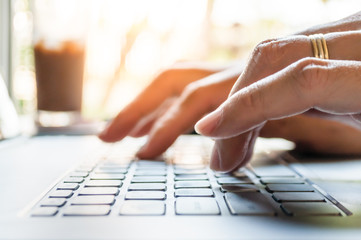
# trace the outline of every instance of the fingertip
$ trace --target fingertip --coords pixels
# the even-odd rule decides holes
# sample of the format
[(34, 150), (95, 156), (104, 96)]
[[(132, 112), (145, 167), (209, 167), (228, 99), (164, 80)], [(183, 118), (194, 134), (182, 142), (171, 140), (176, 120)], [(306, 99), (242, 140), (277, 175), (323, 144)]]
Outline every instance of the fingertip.
[(140, 148), (136, 154), (135, 153), (136, 158), (140, 159), (144, 159), (147, 158), (146, 153), (144, 152), (147, 152), (143, 150), (144, 146)]
[(123, 136), (119, 134), (114, 134), (112, 130), (110, 130), (107, 126), (102, 132), (98, 134), (98, 138), (103, 141), (109, 143), (118, 141), (124, 138), (123, 137)]
[(108, 139), (108, 127), (107, 127), (96, 136), (101, 140), (106, 142)]
[(113, 139), (108, 137), (107, 135), (103, 135), (102, 133), (98, 135), (98, 138), (103, 141), (109, 143), (117, 141)]
[(149, 147), (149, 143), (147, 143), (141, 147), (135, 155), (138, 159), (151, 159), (155, 158), (159, 155), (161, 154), (155, 154), (155, 152), (151, 150), (153, 149)]
[(204, 117), (195, 124), (195, 131), (200, 134), (206, 136), (212, 136), (220, 121), (221, 117), (221, 111), (219, 110), (217, 110), (213, 112)]

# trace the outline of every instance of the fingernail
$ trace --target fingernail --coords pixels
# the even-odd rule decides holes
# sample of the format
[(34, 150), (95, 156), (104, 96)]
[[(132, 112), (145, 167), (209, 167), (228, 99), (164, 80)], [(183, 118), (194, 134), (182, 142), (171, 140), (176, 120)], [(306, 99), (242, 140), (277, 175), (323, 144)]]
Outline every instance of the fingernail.
[(221, 117), (221, 110), (217, 110), (209, 114), (197, 122), (195, 126), (195, 131), (200, 134), (207, 136), (209, 136), (216, 128), (217, 127)]

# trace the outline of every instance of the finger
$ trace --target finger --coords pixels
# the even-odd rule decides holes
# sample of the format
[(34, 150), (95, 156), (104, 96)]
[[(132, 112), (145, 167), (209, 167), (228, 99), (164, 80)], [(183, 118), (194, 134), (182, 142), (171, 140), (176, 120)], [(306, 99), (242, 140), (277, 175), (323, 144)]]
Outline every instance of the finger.
[[(313, 56), (313, 53), (309, 38), (307, 36), (299, 35), (278, 39), (273, 39), (264, 41), (257, 45), (252, 54), (251, 59), (244, 72), (231, 91), (230, 95), (232, 95), (240, 89), (269, 75), (277, 72), (291, 64), (303, 58)], [(361, 38), (361, 31), (336, 32), (330, 33), (324, 35), (330, 55), (330, 59), (339, 60), (361, 60), (361, 52), (353, 50), (359, 45)]]
[(257, 128), (255, 131), (250, 131), (238, 136), (220, 141), (216, 140), (211, 159), (210, 167), (216, 171), (229, 172), (235, 170), (240, 167), (243, 167), (251, 158), (256, 138), (258, 137), (259, 131)]
[(359, 77), (361, 63), (348, 61), (327, 61), (310, 58), (301, 60), (279, 72), (253, 84), (246, 88), (239, 91), (230, 98), (215, 111), (197, 123), (196, 128), (198, 132), (207, 136), (222, 138), (227, 138), (238, 135), (259, 125), (268, 120), (277, 119), (299, 114), (313, 107), (321, 111), (329, 113), (347, 114), (361, 111), (361, 101), (354, 100), (360, 98), (359, 92), (360, 90)]
[(169, 111), (156, 122), (151, 131), (147, 142), (143, 148), (138, 153), (138, 157), (143, 158), (155, 157), (165, 151), (175, 140), (179, 135), (192, 128), (196, 122), (207, 113), (214, 110), (216, 108), (226, 99), (230, 90), (240, 73), (239, 67), (235, 67), (209, 76), (208, 77), (188, 85), (181, 96), (169, 110)]
[(156, 120), (156, 118), (152, 116), (152, 117), (147, 116), (147, 117), (142, 119), (128, 134), (131, 137), (138, 138), (146, 135), (149, 134), (150, 131), (152, 127)]
[(140, 137), (145, 135), (148, 134), (156, 120), (160, 118), (172, 105), (175, 102), (176, 98), (174, 97), (175, 98), (170, 98), (165, 100), (156, 110), (139, 120), (139, 121), (136, 125), (128, 134), (129, 136), (136, 137)]
[(253, 152), (256, 141), (259, 136), (260, 132), (260, 130), (264, 127), (262, 126), (259, 127), (254, 130), (250, 132), (254, 133), (253, 134), (248, 144), (248, 147), (247, 152), (245, 156), (240, 162), (239, 164), (234, 170), (238, 169), (245, 166), (251, 159), (253, 155)]
[(229, 95), (230, 97), (239, 90), (255, 82), (279, 71), (296, 61), (303, 58), (312, 56), (313, 52), (311, 47), (309, 37), (300, 35), (279, 39), (272, 39), (264, 41), (258, 44), (252, 53), (250, 60), (242, 74), (233, 87)]
[(163, 152), (174, 142), (177, 137), (193, 127), (196, 122), (207, 113), (218, 107), (227, 97), (228, 93), (234, 82), (235, 77), (218, 82), (219, 81), (209, 81), (213, 79), (205, 79), (192, 84), (186, 89), (182, 95), (168, 111), (168, 112), (161, 117), (154, 125), (149, 135), (148, 141), (138, 153), (138, 157), (143, 158), (155, 157)]
[(201, 109), (196, 105), (185, 107), (181, 105), (183, 104), (179, 102), (170, 108), (171, 109), (154, 124), (149, 134), (148, 142), (141, 148), (137, 154), (138, 157), (142, 159), (153, 158), (158, 156), (162, 153), (175, 141), (178, 136), (182, 134), (192, 126), (193, 126), (195, 122), (203, 116), (208, 109), (204, 108)]
[(120, 140), (126, 136), (134, 127), (138, 122), (141, 119), (156, 109), (166, 99), (170, 96), (172, 96), (173, 89), (164, 81), (154, 81), (133, 101), (121, 111), (103, 131), (99, 136), (100, 139), (107, 142), (112, 142)]
[[(239, 90), (261, 79), (282, 69), (301, 58), (312, 56), (312, 49), (308, 37), (296, 37), (286, 39), (274, 40), (263, 42), (257, 46), (245, 70), (233, 88), (230, 95), (232, 95)], [(346, 59), (345, 56), (344, 51), (337, 51), (337, 49), (345, 49), (341, 45), (346, 42), (336, 36), (329, 35), (331, 36), (325, 36), (328, 43), (330, 52), (332, 52), (331, 57), (335, 59), (342, 59), (359, 60), (360, 56), (355, 50), (352, 54), (347, 54)], [(356, 43), (356, 47), (358, 45), (360, 33), (350, 34), (347, 36), (348, 40), (347, 42), (351, 45)], [(220, 156), (213, 154), (219, 160)], [(226, 141), (224, 140), (218, 140), (215, 142)], [(249, 158), (245, 157), (245, 163)], [(231, 148), (224, 152), (231, 151)], [(227, 148), (226, 144), (223, 148)], [(351, 122), (354, 124), (355, 120)], [(242, 167), (242, 160), (240, 165)]]
[(141, 119), (157, 109), (166, 99), (170, 97), (179, 96), (187, 85), (192, 82), (205, 77), (213, 73), (211, 70), (205, 69), (183, 69), (174, 69), (163, 72), (144, 90), (140, 93), (136, 99), (123, 109), (103, 131), (99, 136), (100, 139), (107, 142), (112, 142), (120, 140), (126, 136), (134, 127), (138, 122)]
[[(312, 50), (310, 47), (308, 38), (304, 36), (296, 36), (291, 38), (276, 40), (268, 40), (261, 43), (256, 47), (252, 55), (251, 60), (242, 74), (238, 79), (236, 83), (233, 87), (230, 96), (239, 90), (250, 85), (250, 84), (271, 74), (285, 67), (294, 61), (312, 54)], [(231, 140), (216, 140), (216, 146), (221, 145), (223, 149), (220, 154), (213, 154), (211, 160), (215, 162), (229, 161), (228, 165), (232, 167), (217, 166), (213, 164), (213, 168), (217, 168), (219, 170), (226, 170), (228, 171), (235, 166), (235, 168), (244, 166), (250, 159), (252, 155), (254, 146), (259, 130), (262, 126), (260, 126), (259, 129), (255, 129), (242, 135), (235, 137)], [(228, 157), (227, 153), (235, 153), (235, 155)], [(248, 137), (251, 133), (252, 137)], [(215, 150), (214, 153), (219, 152)]]

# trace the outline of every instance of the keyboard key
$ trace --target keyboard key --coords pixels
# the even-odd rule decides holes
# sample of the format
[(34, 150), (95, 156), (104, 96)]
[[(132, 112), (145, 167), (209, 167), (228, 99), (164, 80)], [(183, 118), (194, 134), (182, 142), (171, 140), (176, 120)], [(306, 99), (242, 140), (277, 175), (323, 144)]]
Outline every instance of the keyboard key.
[(175, 189), (184, 188), (210, 188), (211, 186), (211, 184), (207, 181), (179, 181), (175, 183), (174, 187)]
[(116, 187), (88, 187), (80, 190), (79, 195), (118, 195), (119, 193), (119, 189)]
[(175, 164), (174, 167), (174, 169), (179, 170), (194, 170), (205, 169), (206, 167), (205, 165), (201, 164)]
[(305, 183), (303, 179), (301, 178), (282, 178), (266, 177), (261, 179), (260, 182), (265, 185), (268, 184), (303, 184)]
[(166, 189), (166, 185), (161, 183), (134, 183), (129, 185), (128, 191), (165, 191)]
[(75, 171), (80, 172), (88, 172), (88, 173), (92, 171), (93, 169), (93, 167), (91, 166), (80, 166), (76, 168)]
[(217, 178), (224, 177), (231, 177), (234, 176), (230, 173), (216, 172), (214, 172), (214, 176)]
[(129, 171), (128, 170), (127, 168), (107, 168), (99, 169), (99, 168), (95, 170), (95, 173), (98, 174), (125, 174)]
[(269, 184), (265, 187), (267, 191), (272, 193), (273, 192), (314, 192), (314, 188), (310, 185), (306, 184)]
[(175, 192), (175, 197), (213, 197), (214, 195), (213, 191), (210, 189), (205, 188), (195, 189), (192, 188), (188, 189), (176, 189)]
[(277, 214), (276, 213), (273, 207), (268, 201), (261, 193), (257, 192), (246, 192), (234, 193), (226, 192), (225, 195), (225, 200), (232, 215), (270, 215), (272, 216)]
[(100, 166), (96, 169), (99, 170), (109, 171), (107, 170), (113, 171), (111, 170), (118, 171), (127, 171), (128, 169), (128, 167), (126, 166), (116, 165), (112, 165), (114, 166)]
[(292, 170), (285, 166), (275, 162), (274, 165), (268, 164), (270, 165), (262, 166), (256, 166), (258, 167), (252, 166), (252, 168), (253, 172), (259, 177), (268, 177), (272, 176), (277, 177), (295, 177), (297, 176), (295, 172), (292, 171)]
[(277, 192), (272, 195), (272, 197), (278, 202), (325, 202), (325, 201), (324, 197), (320, 194), (316, 192)]
[(89, 174), (88, 172), (84, 171), (75, 171), (69, 174), (70, 177), (80, 177), (84, 178), (88, 176)]
[(217, 183), (220, 185), (241, 184), (253, 184), (253, 182), (248, 178), (243, 178), (227, 177), (221, 177), (217, 179)]
[(71, 205), (112, 205), (115, 201), (115, 200), (114, 196), (110, 195), (106, 195), (102, 196), (95, 195), (93, 196), (78, 196), (73, 199), (72, 200)]
[(240, 168), (240, 170), (232, 172), (232, 174), (234, 177), (245, 178), (249, 177), (248, 174), (249, 176), (249, 171), (245, 170), (247, 169), (243, 169), (241, 170)]
[(136, 163), (138, 167), (166, 167), (167, 165), (164, 161), (150, 160), (138, 160)]
[(218, 215), (220, 214), (220, 210), (218, 204), (214, 198), (202, 198), (198, 197), (190, 198), (183, 197), (181, 198), (177, 198), (175, 204), (175, 210), (177, 215)]
[(57, 190), (75, 190), (79, 188), (79, 185), (76, 183), (62, 183), (57, 186)]
[(290, 202), (288, 203), (283, 203), (281, 206), (282, 210), (288, 215), (293, 216), (341, 216), (340, 212), (332, 205), (326, 202), (301, 202), (303, 203), (297, 202)]
[(110, 212), (110, 206), (108, 205), (70, 205), (64, 209), (63, 214), (65, 216), (104, 216), (109, 214)]
[(99, 168), (125, 168), (125, 169), (129, 168), (129, 164), (127, 163), (120, 163), (108, 161), (107, 162), (103, 162), (103, 163), (99, 165)]
[(165, 167), (153, 167), (155, 166), (151, 167), (153, 166), (149, 167), (144, 167), (140, 166), (139, 168), (139, 165), (136, 169), (136, 171), (157, 171), (166, 172), (167, 170), (167, 168)]
[(121, 180), (125, 179), (125, 175), (123, 174), (116, 174), (118, 173), (110, 174), (102, 173), (104, 174), (97, 173), (99, 174), (94, 174), (89, 178), (92, 180)]
[(121, 187), (122, 185), (122, 181), (118, 180), (91, 180), (86, 183), (85, 182), (85, 187)]
[(165, 213), (165, 205), (163, 201), (155, 201), (137, 200), (131, 201), (133, 200), (127, 200), (129, 201), (124, 201), (120, 209), (120, 215), (164, 215)]
[(64, 179), (64, 181), (62, 182), (67, 183), (79, 183), (79, 184), (83, 182), (84, 180), (84, 178), (80, 177), (71, 177)]
[(177, 181), (191, 181), (204, 180), (208, 180), (208, 176), (206, 175), (178, 175), (176, 176), (175, 176), (174, 180)]
[(174, 169), (174, 174), (177, 175), (202, 175), (207, 173), (206, 169)]
[(161, 176), (137, 176), (132, 178), (131, 183), (166, 183), (166, 178)]
[(162, 200), (166, 199), (166, 195), (164, 192), (160, 191), (130, 191), (129, 193), (128, 191), (125, 197), (126, 200)]
[(233, 185), (222, 185), (220, 190), (223, 192), (258, 192), (259, 190), (259, 189), (256, 185), (250, 184), (235, 184)]
[(134, 176), (166, 176), (167, 174), (168, 173), (164, 170), (153, 170), (149, 171), (145, 170), (137, 170), (134, 174)]
[(206, 161), (202, 155), (200, 155), (198, 150), (197, 150), (193, 152), (195, 153), (188, 153), (184, 152), (179, 154), (175, 154), (175, 155), (172, 160), (173, 163), (177, 165), (194, 165), (192, 164), (199, 165), (204, 165), (204, 164)]
[(55, 216), (57, 214), (58, 210), (58, 208), (56, 207), (41, 207), (32, 211), (31, 216), (36, 217), (44, 217)]
[(54, 191), (51, 193), (49, 195), (50, 198), (68, 198), (72, 196), (73, 194), (74, 193), (70, 190), (58, 190)]
[(48, 198), (43, 200), (42, 200), (40, 205), (43, 207), (60, 207), (64, 206), (66, 202), (67, 202), (65, 198)]

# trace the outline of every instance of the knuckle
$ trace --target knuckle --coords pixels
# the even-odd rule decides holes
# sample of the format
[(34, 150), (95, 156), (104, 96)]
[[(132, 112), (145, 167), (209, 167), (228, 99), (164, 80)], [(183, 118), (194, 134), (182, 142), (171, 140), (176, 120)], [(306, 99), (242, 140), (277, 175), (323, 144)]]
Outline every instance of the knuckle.
[(258, 89), (258, 85), (256, 84), (255, 83), (249, 91), (248, 89), (246, 96), (244, 100), (244, 104), (248, 107), (252, 108), (256, 108), (262, 105), (262, 96), (256, 90)]
[(328, 76), (328, 72), (326, 67), (325, 69), (325, 62), (321, 60), (313, 58), (306, 58), (301, 60), (296, 63), (296, 69), (294, 78), (297, 82), (299, 88), (306, 93), (312, 91), (322, 91), (327, 84)]
[(255, 61), (261, 61), (261, 63), (266, 64), (271, 64), (278, 60), (282, 54), (279, 53), (284, 50), (283, 46), (283, 42), (282, 40), (274, 39), (269, 39), (259, 43), (255, 48), (252, 55), (252, 59)]
[(243, 94), (237, 96), (237, 98), (236, 102), (240, 103), (247, 109), (251, 109), (255, 111), (259, 116), (262, 120), (266, 120), (268, 118), (265, 116), (265, 112), (264, 110), (265, 104), (263, 95), (261, 91), (260, 90), (260, 86), (257, 82), (244, 91)]

